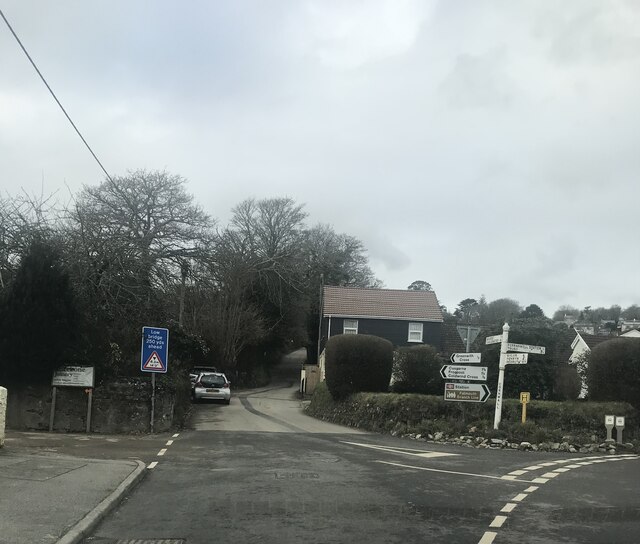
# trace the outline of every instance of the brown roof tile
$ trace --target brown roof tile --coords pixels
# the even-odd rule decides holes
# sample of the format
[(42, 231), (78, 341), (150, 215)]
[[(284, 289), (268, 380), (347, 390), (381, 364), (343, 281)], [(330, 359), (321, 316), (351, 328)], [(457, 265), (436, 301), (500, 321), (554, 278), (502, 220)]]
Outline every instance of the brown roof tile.
[(426, 321), (443, 322), (443, 316), (435, 293), (430, 291), (419, 291), (363, 288), (324, 286), (324, 305), (323, 316), (378, 317), (389, 319), (411, 319)]

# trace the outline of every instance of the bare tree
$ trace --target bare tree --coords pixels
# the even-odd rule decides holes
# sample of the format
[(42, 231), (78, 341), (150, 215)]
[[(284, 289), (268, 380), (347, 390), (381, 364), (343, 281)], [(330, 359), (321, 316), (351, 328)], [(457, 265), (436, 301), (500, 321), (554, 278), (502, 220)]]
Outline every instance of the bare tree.
[(100, 306), (124, 319), (136, 314), (132, 309), (142, 309), (151, 319), (154, 292), (162, 293), (165, 298), (179, 293), (177, 287), (184, 279), (185, 262), (204, 258), (210, 244), (213, 222), (193, 201), (193, 197), (186, 192), (184, 178), (161, 171), (138, 170), (126, 176), (107, 180), (96, 187), (85, 187), (67, 211), (67, 230), (70, 247), (74, 254), (76, 279), (91, 299), (96, 299)]

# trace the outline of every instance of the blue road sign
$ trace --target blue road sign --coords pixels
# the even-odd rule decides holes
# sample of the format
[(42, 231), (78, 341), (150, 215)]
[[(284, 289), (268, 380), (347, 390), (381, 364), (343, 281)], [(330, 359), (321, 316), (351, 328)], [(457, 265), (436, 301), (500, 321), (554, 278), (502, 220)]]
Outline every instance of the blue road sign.
[(142, 332), (141, 365), (141, 371), (147, 372), (166, 373), (168, 366), (168, 350), (169, 330), (165, 328), (149, 327), (143, 327)]

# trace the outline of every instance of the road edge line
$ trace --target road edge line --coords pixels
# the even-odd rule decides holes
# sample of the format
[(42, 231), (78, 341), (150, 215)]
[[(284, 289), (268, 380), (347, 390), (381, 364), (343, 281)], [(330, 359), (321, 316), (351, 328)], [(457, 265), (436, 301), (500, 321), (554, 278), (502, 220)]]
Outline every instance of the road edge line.
[(119, 504), (124, 495), (134, 488), (145, 476), (147, 472), (145, 463), (136, 460), (137, 466), (114, 490), (93, 509), (67, 531), (61, 538), (56, 541), (56, 544), (77, 544), (91, 532), (104, 518), (110, 512)]

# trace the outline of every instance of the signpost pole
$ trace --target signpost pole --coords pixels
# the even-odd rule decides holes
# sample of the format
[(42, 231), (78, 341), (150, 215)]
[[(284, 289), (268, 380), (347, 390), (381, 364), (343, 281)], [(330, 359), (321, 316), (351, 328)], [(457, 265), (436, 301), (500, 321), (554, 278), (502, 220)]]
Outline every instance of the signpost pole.
[(87, 417), (86, 420), (86, 433), (90, 433), (91, 424), (92, 402), (92, 398), (93, 388), (89, 388), (88, 391)]
[(506, 359), (509, 331), (510, 327), (506, 322), (503, 327), (499, 364), (499, 372), (497, 389), (496, 394), (496, 399), (494, 419), (494, 429), (498, 430), (501, 419), (503, 393), (504, 379), (504, 375), (506, 364)]
[(154, 423), (155, 401), (155, 373), (152, 373), (152, 384), (151, 405), (150, 428), (152, 434), (154, 431)]
[(49, 427), (49, 432), (52, 432), (53, 430), (55, 411), (56, 400), (57, 388), (58, 387), (54, 386), (52, 388), (52, 398), (50, 414)]

